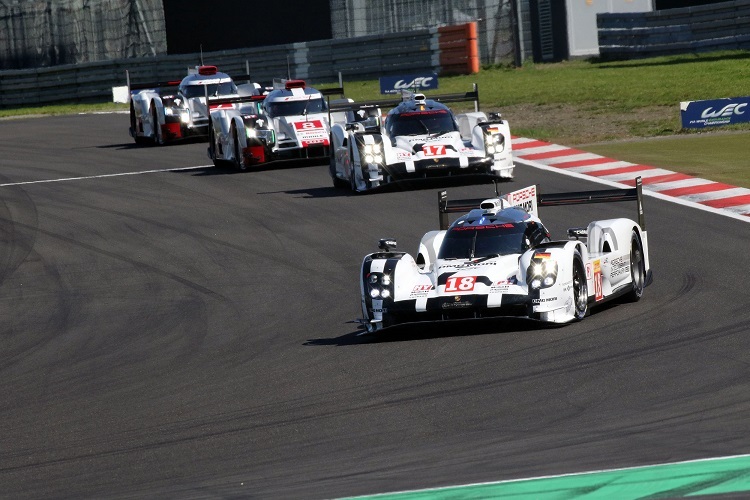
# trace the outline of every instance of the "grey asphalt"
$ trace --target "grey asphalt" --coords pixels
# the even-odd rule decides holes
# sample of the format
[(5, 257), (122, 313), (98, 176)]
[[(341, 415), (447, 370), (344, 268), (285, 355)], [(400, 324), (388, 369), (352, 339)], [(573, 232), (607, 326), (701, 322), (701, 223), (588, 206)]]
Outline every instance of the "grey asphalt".
[[(492, 186), (439, 184), (358, 196), (332, 188), (326, 165), (285, 166), (244, 173), (210, 167), (119, 176), (113, 174), (208, 165), (204, 143), (137, 148), (127, 135), (127, 115), (85, 115), (0, 121), (0, 403), (0, 498), (325, 498), (557, 474), (750, 453), (750, 293), (748, 289), (750, 226), (743, 222), (649, 198), (645, 199), (654, 281), (637, 304), (613, 304), (570, 326), (547, 328), (521, 320), (463, 323), (396, 329), (378, 339), (358, 337), (353, 319), (359, 315), (358, 272), (363, 255), (376, 249), (378, 237), (396, 237), (400, 249), (415, 253), (421, 234), (438, 226), (436, 192), (447, 185), (450, 198), (490, 197)], [(541, 215), (555, 237), (598, 217), (635, 216), (634, 203), (548, 208)], [(499, 186), (507, 191), (535, 183), (546, 192), (597, 189), (595, 184), (519, 165), (514, 182)]]

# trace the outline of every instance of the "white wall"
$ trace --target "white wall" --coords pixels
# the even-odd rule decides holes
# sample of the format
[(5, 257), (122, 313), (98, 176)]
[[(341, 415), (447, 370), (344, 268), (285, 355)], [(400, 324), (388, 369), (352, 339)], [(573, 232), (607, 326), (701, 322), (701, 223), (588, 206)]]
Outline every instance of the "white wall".
[(595, 56), (599, 54), (596, 18), (596, 13), (648, 12), (653, 10), (653, 0), (566, 0), (566, 5), (569, 51), (569, 56)]

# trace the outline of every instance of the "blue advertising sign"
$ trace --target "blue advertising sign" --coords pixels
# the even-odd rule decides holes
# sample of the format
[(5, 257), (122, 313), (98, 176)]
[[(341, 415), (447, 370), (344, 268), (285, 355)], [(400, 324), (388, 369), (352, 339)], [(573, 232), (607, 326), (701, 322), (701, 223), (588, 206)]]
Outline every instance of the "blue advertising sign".
[(701, 128), (745, 122), (750, 122), (750, 97), (737, 97), (735, 98), (681, 102), (681, 113), (682, 127), (687, 128)]
[(425, 90), (438, 89), (438, 75), (433, 72), (428, 73), (383, 77), (379, 78), (381, 94), (392, 94), (401, 92), (401, 90), (409, 90), (417, 92)]

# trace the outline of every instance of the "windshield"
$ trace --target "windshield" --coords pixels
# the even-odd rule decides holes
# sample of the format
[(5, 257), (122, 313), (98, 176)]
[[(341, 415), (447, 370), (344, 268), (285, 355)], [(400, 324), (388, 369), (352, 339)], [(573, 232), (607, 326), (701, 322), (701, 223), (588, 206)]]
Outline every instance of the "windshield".
[(438, 259), (473, 259), (497, 255), (520, 254), (528, 248), (528, 241), (525, 237), (526, 224), (522, 223), (503, 223), (499, 224), (493, 224), (469, 226), (455, 226), (448, 230), (439, 252)]
[(388, 130), (391, 136), (412, 135), (438, 134), (456, 131), (457, 128), (452, 116), (447, 110), (427, 110), (392, 114), (389, 118)]
[(238, 93), (236, 85), (233, 82), (229, 81), (227, 82), (208, 84), (207, 86), (201, 85), (186, 85), (181, 90), (183, 94), (186, 98), (205, 97), (206, 93), (205, 87), (207, 87), (207, 92), (209, 96), (216, 96), (233, 95)]
[(314, 98), (310, 99), (281, 102), (270, 102), (266, 104), (268, 114), (273, 117), (280, 116), (292, 116), (305, 114), (326, 112), (328, 108), (324, 99), (320, 98)]

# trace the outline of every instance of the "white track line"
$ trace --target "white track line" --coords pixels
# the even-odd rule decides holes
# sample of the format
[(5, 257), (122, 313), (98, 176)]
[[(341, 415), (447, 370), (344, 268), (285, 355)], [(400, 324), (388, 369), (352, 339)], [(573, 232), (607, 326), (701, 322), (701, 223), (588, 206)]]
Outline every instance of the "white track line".
[(183, 167), (142, 171), (107, 174), (89, 176), (73, 177), (56, 179), (52, 179), (32, 181), (26, 181), (0, 184), (0, 187), (5, 187), (36, 184), (60, 182), (105, 178), (122, 176), (148, 174), (152, 173), (175, 172), (201, 169), (209, 167), (213, 167), (213, 165), (201, 165), (203, 166)]

